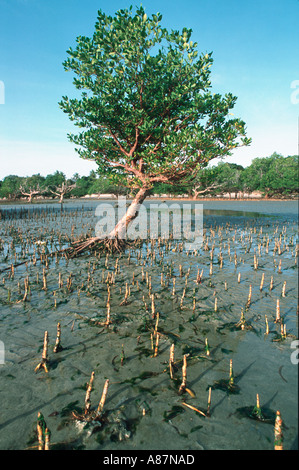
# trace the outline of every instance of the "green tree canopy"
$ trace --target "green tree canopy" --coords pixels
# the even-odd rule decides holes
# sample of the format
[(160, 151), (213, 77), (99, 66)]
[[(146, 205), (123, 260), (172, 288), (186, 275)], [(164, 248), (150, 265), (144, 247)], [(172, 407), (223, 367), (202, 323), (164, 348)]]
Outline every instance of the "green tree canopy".
[(96, 161), (99, 173), (115, 180), (125, 175), (128, 186), (140, 189), (137, 202), (141, 202), (155, 182), (175, 183), (195, 172), (214, 158), (229, 155), (231, 150), (240, 145), (248, 145), (251, 141), (246, 137), (245, 122), (236, 118), (229, 118), (230, 111), (235, 105), (236, 97), (229, 93), (223, 96), (211, 92), (210, 69), (213, 61), (211, 53), (199, 53), (196, 42), (191, 41), (191, 30), (186, 28), (181, 31), (168, 31), (160, 26), (162, 15), (158, 14), (147, 17), (143, 7), (137, 8), (134, 15), (131, 9), (119, 10), (113, 18), (99, 10), (93, 37), (78, 36), (76, 49), (68, 49), (69, 58), (64, 62), (65, 70), (75, 73), (74, 84), (81, 93), (81, 99), (63, 96), (60, 106), (69, 117), (82, 131), (77, 134), (70, 134), (69, 138), (76, 146), (81, 157)]
[(27, 191), (34, 190), (41, 190), (41, 189), (44, 185), (45, 181), (45, 177), (44, 177), (39, 173), (23, 178), (22, 180), (22, 184), (21, 184), (25, 191), (29, 190)]
[(44, 186), (49, 189), (52, 190), (66, 182), (66, 177), (64, 173), (58, 170), (52, 174), (48, 174), (45, 179)]
[(21, 182), (22, 182), (22, 178), (18, 176), (14, 175), (8, 175), (3, 179), (1, 187), (0, 192), (1, 197), (6, 198), (15, 198), (19, 195)]
[(285, 157), (275, 152), (271, 156), (263, 158), (254, 158), (251, 165), (244, 170), (244, 184), (247, 190), (251, 191), (258, 190), (270, 197), (277, 194), (285, 195), (298, 192), (298, 155)]

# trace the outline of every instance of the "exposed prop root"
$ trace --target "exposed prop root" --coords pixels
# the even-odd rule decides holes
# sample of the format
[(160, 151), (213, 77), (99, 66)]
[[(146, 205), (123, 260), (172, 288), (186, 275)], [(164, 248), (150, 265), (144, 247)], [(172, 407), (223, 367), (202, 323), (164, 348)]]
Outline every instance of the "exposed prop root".
[[(101, 251), (108, 252), (109, 254), (117, 252), (121, 253), (128, 247), (133, 247), (137, 248), (142, 244), (143, 240), (138, 239), (133, 241), (129, 240), (120, 239), (116, 237), (114, 238), (108, 238), (103, 239), (98, 237), (93, 237), (83, 240), (79, 240), (71, 243), (70, 247), (55, 251), (47, 254), (48, 257), (53, 257), (58, 255), (62, 255), (68, 258), (74, 258), (80, 254), (88, 250), (93, 251)], [(26, 260), (11, 266), (9, 266), (1, 270), (0, 269), (0, 274), (8, 270), (12, 271), (17, 267), (26, 264), (31, 260)], [(35, 262), (43, 260), (41, 257), (35, 259)], [(27, 296), (25, 295), (24, 302)]]
[(202, 416), (207, 417), (207, 415), (205, 413), (193, 406), (184, 402), (182, 402), (182, 406), (183, 405), (197, 412), (202, 415)]
[(47, 427), (45, 420), (41, 412), (38, 413), (37, 428), (37, 433), (39, 445), (38, 446), (38, 450), (50, 450), (50, 437), (51, 433)]
[(66, 250), (65, 253), (67, 257), (71, 258), (75, 257), (84, 252), (90, 250), (101, 250), (109, 252), (107, 253), (112, 253), (116, 252), (121, 253), (130, 243), (129, 241), (117, 238), (107, 238), (103, 239), (98, 237), (94, 237), (81, 241), (73, 242), (71, 247)]
[(60, 322), (58, 322), (57, 327), (57, 335), (55, 345), (53, 351), (55, 353), (56, 353), (62, 350), (64, 348), (62, 348), (60, 340), (61, 336), (61, 327)]
[(36, 366), (35, 371), (36, 372), (42, 368), (44, 369), (47, 374), (48, 372), (47, 364), (48, 362), (48, 333), (49, 332), (45, 331), (44, 338), (44, 343), (42, 357), (42, 361)]
[(92, 372), (91, 378), (88, 384), (85, 400), (85, 409), (84, 413), (77, 413), (76, 411), (72, 411), (73, 418), (79, 421), (89, 422), (94, 421), (98, 421), (102, 419), (105, 401), (106, 401), (108, 390), (110, 380), (106, 379), (103, 390), (101, 398), (97, 410), (91, 411), (91, 405), (90, 396), (94, 379), (94, 372)]

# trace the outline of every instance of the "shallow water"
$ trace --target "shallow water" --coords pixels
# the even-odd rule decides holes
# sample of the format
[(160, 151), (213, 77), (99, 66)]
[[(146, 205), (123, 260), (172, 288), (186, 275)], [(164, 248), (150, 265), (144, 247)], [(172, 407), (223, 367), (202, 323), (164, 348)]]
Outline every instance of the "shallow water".
[[(298, 422), (298, 385), (297, 365), (291, 363), (292, 343), (297, 337), (298, 322), (297, 307), (297, 201), (212, 201), (203, 203), (205, 236), (201, 249), (195, 252), (180, 251), (180, 240), (147, 243), (141, 248), (128, 250), (121, 256), (82, 256), (76, 259), (48, 258), (48, 265), (32, 262), (33, 253), (37, 259), (42, 250), (52, 251), (65, 247), (72, 238), (93, 231), (97, 220), (93, 212), (100, 201), (71, 201), (64, 204), (62, 212), (58, 204), (21, 205), (2, 205), (0, 270), (31, 259), (15, 268), (13, 277), (10, 270), (2, 271), (0, 278), (0, 339), (5, 345), (5, 362), (0, 366), (2, 410), (0, 424), (0, 449), (37, 448), (36, 423), (38, 411), (42, 413), (51, 432), (51, 441), (53, 449), (150, 450), (274, 449), (274, 424), (255, 421), (241, 414), (239, 408), (254, 407), (257, 392), (263, 408), (282, 412), (285, 450), (297, 448)], [(97, 408), (106, 378), (110, 380), (102, 422), (81, 423), (72, 416), (71, 411), (84, 411), (86, 386), (93, 370), (95, 377), (91, 398), (92, 410)], [(230, 358), (239, 393), (231, 394), (216, 387), (212, 390), (211, 417), (205, 417), (182, 403), (186, 403), (204, 412), (207, 410), (208, 388), (223, 379), (228, 379)], [(33, 371), (41, 359), (44, 333), (47, 329), (49, 336), (48, 371)], [(105, 327), (108, 294), (107, 275), (114, 272), (117, 257), (119, 269), (111, 286), (111, 323)], [(187, 354), (187, 391), (180, 395), (178, 389), (182, 379), (182, 357)], [(288, 336), (281, 340), (280, 327), (275, 321), (277, 298), (280, 303), (280, 313)], [(63, 351), (53, 353), (58, 320), (61, 324)], [(159, 351), (154, 355), (151, 340), (158, 313)], [(176, 367), (171, 380), (168, 365), (170, 347), (173, 343)], [(236, 328), (242, 308), (249, 327), (243, 331)], [(24, 280), (29, 275), (30, 293), (24, 302)], [(124, 299), (126, 282), (130, 290), (126, 305), (120, 305)], [(250, 284), (253, 290), (250, 305), (246, 307)], [(270, 333), (265, 335), (265, 314), (268, 318)], [(205, 351), (206, 337), (210, 347), (210, 356)], [(198, 272), (203, 270), (201, 282), (196, 282)], [(35, 245), (36, 240), (46, 241), (47, 245)], [(46, 276), (47, 286), (43, 290), (43, 272)], [(59, 287), (58, 280), (60, 272), (64, 285)], [(258, 261), (258, 268), (254, 269), (254, 254)], [(265, 277), (262, 291), (260, 285), (263, 272)], [(154, 294), (154, 314), (150, 294)], [(270, 277), (273, 276), (273, 287), (270, 291)], [(286, 281), (285, 298), (281, 293)], [(125, 357), (121, 366), (122, 347)], [(211, 273), (211, 251), (213, 256)]]

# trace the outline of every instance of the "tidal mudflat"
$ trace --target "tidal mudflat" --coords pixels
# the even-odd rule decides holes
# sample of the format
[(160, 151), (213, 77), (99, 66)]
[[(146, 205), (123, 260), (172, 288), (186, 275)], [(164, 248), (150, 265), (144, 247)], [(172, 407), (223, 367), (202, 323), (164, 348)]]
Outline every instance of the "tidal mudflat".
[[(283, 449), (296, 449), (298, 430), (298, 371), (294, 343), (298, 336), (298, 228), (297, 201), (267, 202), (204, 202), (204, 238), (200, 249), (185, 252), (183, 240), (157, 238), (129, 248), (122, 254), (87, 254), (69, 260), (62, 254), (50, 256), (81, 236), (93, 233), (97, 220), (95, 213), (96, 201), (65, 203), (63, 207), (53, 204), (23, 205), (1, 205), (0, 250), (0, 337), (4, 350), (3, 362), (0, 366), (1, 388), (0, 449), (38, 449), (37, 416), (41, 412), (50, 432), (50, 449), (155, 450), (206, 450), (221, 449), (272, 450), (274, 446), (274, 421), (277, 410), (282, 414)], [(37, 368), (43, 361), (45, 331), (48, 336), (46, 366)], [(60, 346), (54, 353), (58, 323), (61, 331)], [(255, 410), (257, 394), (260, 402), (261, 415)]]

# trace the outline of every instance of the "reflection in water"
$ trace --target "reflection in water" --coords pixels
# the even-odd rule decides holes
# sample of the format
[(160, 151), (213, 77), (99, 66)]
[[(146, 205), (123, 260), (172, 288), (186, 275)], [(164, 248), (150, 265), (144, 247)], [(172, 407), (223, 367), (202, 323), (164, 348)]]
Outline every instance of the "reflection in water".
[(261, 217), (265, 217), (270, 216), (265, 214), (257, 212), (240, 211), (232, 210), (225, 210), (221, 209), (217, 210), (213, 209), (204, 209), (203, 214), (204, 215), (226, 216), (249, 217), (257, 218)]

